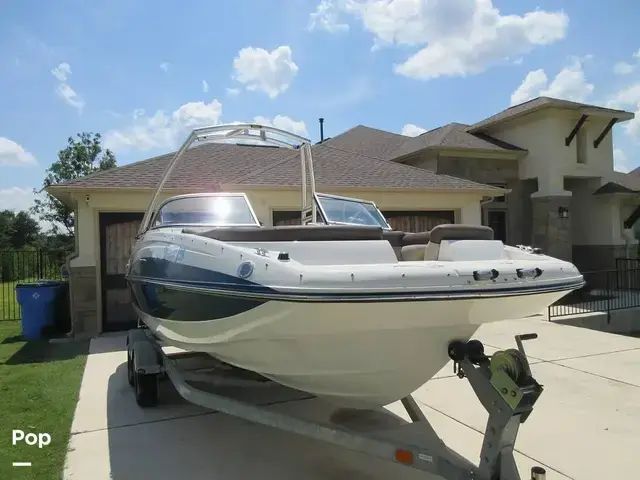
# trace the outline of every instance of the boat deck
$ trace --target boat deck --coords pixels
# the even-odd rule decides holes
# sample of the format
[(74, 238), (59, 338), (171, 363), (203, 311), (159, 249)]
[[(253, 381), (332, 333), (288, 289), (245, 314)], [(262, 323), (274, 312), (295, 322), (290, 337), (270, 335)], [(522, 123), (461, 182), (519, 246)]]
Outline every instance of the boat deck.
[[(316, 479), (434, 479), (429, 475), (312, 440), (257, 425), (185, 403), (175, 391), (164, 391), (161, 405), (154, 409), (143, 410), (137, 406), (126, 378), (126, 355), (124, 334), (93, 339), (72, 428), (72, 435), (64, 479), (125, 480), (135, 478), (173, 479), (181, 477), (222, 480), (243, 478)], [(547, 469), (547, 479), (618, 479), (635, 478), (640, 467), (637, 443), (640, 427), (640, 339), (610, 334), (533, 319), (499, 322), (483, 326), (475, 337), (482, 341), (489, 353), (496, 349), (513, 348), (515, 334), (537, 332), (540, 338), (525, 343), (534, 377), (546, 387), (529, 420), (522, 426), (516, 445), (516, 457), (523, 479), (528, 479), (530, 466), (541, 465)], [(475, 461), (479, 452), (487, 416), (467, 382), (454, 376), (452, 365), (447, 365), (439, 374), (415, 392), (414, 396), (438, 433), (453, 449)], [(272, 409), (306, 418), (323, 418), (331, 407), (318, 400), (275, 391), (264, 390), (247, 401), (270, 405)], [(403, 419), (373, 411), (363, 416), (344, 420), (370, 426)], [(408, 419), (399, 404), (392, 404), (385, 409)], [(172, 389), (167, 381), (162, 389)]]

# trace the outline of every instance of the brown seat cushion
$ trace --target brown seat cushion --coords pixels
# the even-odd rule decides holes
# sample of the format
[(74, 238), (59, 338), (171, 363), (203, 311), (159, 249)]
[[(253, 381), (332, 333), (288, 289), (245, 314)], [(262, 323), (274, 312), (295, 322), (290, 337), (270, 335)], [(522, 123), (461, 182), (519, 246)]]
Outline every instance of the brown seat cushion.
[(430, 232), (409, 233), (405, 234), (402, 240), (402, 246), (413, 245), (425, 245), (429, 242), (430, 236)]
[(453, 224), (442, 224), (431, 229), (429, 239), (431, 243), (440, 244), (442, 240), (494, 240), (494, 231), (490, 227), (475, 225)]
[(384, 240), (386, 240), (390, 243), (392, 247), (401, 247), (403, 244), (403, 237), (405, 236), (405, 232), (401, 231), (389, 230), (384, 230), (382, 235)]
[(289, 241), (336, 241), (343, 240), (347, 241), (364, 240), (382, 240), (382, 229), (378, 227), (366, 226), (336, 225), (296, 225), (288, 226), (264, 227), (221, 227), (202, 232), (191, 229), (184, 229), (182, 233), (188, 233), (228, 242), (266, 242)]

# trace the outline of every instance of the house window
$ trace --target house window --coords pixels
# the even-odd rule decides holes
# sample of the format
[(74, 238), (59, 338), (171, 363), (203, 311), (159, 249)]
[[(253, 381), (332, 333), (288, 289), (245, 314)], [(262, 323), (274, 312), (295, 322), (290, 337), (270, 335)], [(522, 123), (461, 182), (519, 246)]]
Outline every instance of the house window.
[(587, 146), (587, 142), (586, 129), (582, 128), (577, 132), (576, 145), (576, 159), (577, 163), (585, 164), (586, 162)]

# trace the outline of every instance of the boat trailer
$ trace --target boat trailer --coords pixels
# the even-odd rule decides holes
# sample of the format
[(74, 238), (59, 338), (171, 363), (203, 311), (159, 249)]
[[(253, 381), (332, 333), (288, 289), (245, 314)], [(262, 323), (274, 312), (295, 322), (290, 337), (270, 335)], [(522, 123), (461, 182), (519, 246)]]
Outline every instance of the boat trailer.
[[(318, 423), (275, 412), (264, 407), (195, 387), (191, 382), (203, 382), (214, 387), (227, 387), (282, 386), (251, 372), (241, 375), (232, 371), (236, 368), (217, 361), (208, 355), (194, 352), (165, 353), (161, 342), (145, 327), (141, 325), (137, 329), (129, 330), (127, 337), (127, 371), (129, 384), (133, 387), (137, 404), (144, 408), (156, 406), (159, 400), (159, 380), (168, 377), (182, 398), (191, 403), (249, 421), (326, 442), (436, 475), (445, 480), (521, 480), (514, 458), (514, 446), (519, 427), (529, 416), (543, 388), (532, 376), (522, 341), (537, 338), (537, 334), (519, 335), (515, 337), (517, 349), (508, 349), (485, 356), (483, 344), (477, 340), (451, 342), (448, 353), (454, 364), (454, 371), (460, 379), (466, 378), (480, 401), (489, 414), (480, 455), (480, 463), (476, 465), (449, 448), (437, 434), (412, 396), (405, 397), (401, 401), (412, 422), (394, 428), (362, 433), (329, 423)], [(201, 368), (186, 369), (180, 367), (179, 361), (195, 357), (217, 363), (206, 371)], [(530, 480), (546, 480), (545, 468), (536, 466), (531, 469)]]

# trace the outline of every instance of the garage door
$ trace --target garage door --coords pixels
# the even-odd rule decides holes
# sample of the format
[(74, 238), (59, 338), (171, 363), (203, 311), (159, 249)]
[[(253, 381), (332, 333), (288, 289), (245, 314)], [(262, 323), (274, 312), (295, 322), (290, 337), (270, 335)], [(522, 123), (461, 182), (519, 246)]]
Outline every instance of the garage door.
[(125, 330), (136, 326), (137, 320), (125, 279), (126, 266), (139, 227), (144, 213), (130, 213), (100, 213), (100, 247), (103, 331), (112, 331)]
[(429, 231), (439, 224), (451, 224), (455, 223), (455, 216), (453, 211), (431, 211), (413, 212), (409, 211), (403, 212), (394, 211), (392, 212), (382, 212), (393, 229), (402, 231), (415, 233)]

